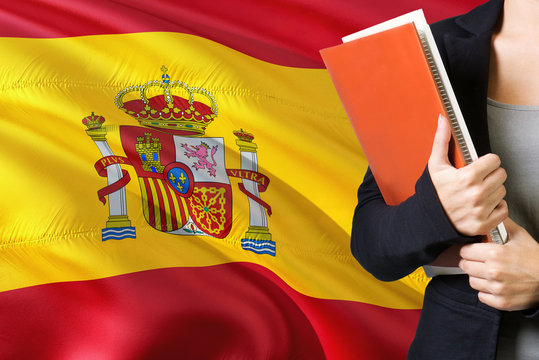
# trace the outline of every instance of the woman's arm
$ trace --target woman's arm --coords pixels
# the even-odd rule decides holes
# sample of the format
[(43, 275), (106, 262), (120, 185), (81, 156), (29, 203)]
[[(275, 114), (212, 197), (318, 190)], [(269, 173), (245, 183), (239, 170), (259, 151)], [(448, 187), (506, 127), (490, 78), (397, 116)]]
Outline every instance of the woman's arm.
[(468, 242), (472, 239), (461, 237), (455, 230), (447, 218), (439, 201), (427, 170), (422, 174), (415, 187), (415, 194), (402, 203), (396, 206), (390, 206), (385, 203), (371, 171), (368, 169), (363, 182), (358, 191), (358, 201), (353, 220), (351, 243), (352, 253), (362, 266), (377, 278), (384, 281), (392, 281), (404, 277), (422, 265), (430, 263), (443, 251), (452, 244)]
[(396, 280), (410, 273), (420, 266), (430, 263), (442, 252), (453, 244), (460, 244), (474, 241), (473, 236), (486, 233), (506, 217), (507, 207), (503, 201), (503, 177), (498, 176), (500, 169), (497, 157), (488, 155), (461, 169), (454, 168), (447, 159), (448, 145), (452, 133), (446, 119), (440, 119), (431, 154), (427, 168), (416, 183), (415, 194), (397, 206), (388, 206), (383, 198), (372, 173), (369, 168), (358, 191), (358, 201), (353, 220), (351, 244), (352, 253), (364, 268), (380, 280), (389, 281)]

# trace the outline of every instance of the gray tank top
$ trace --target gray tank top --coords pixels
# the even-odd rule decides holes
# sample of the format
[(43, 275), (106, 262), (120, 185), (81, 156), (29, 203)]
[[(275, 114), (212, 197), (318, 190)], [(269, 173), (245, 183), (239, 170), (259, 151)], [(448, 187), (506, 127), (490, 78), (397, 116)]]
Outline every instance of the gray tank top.
[[(506, 199), (508, 204), (510, 217), (517, 223), (525, 228), (535, 239), (539, 241), (539, 106), (527, 106), (504, 104), (488, 98), (487, 107), (489, 134), (492, 152), (500, 156), (503, 167), (509, 175), (505, 184), (507, 192)], [(520, 312), (506, 312), (503, 317), (498, 340), (497, 360), (539, 360), (539, 321), (525, 318)]]

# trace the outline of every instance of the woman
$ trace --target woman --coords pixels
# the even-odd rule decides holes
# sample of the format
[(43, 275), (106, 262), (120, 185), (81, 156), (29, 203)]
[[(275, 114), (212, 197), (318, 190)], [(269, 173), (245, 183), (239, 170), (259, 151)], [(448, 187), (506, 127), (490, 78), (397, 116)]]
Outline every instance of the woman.
[[(410, 359), (539, 359), (539, 245), (533, 238), (539, 239), (539, 211), (534, 208), (539, 202), (539, 166), (535, 169), (534, 159), (539, 159), (539, 147), (534, 148), (534, 120), (539, 121), (539, 0), (492, 0), (467, 14), (436, 23), (431, 27), (476, 149), (482, 157), (472, 164), (457, 170), (446, 160), (450, 131), (447, 121), (440, 121), (427, 168), (416, 184), (416, 194), (398, 206), (387, 206), (369, 169), (358, 192), (358, 201), (352, 231), (352, 252), (361, 264), (376, 277), (383, 280), (395, 280), (432, 261), (449, 247), (462, 245), (460, 267), (467, 275), (438, 276), (432, 279), (426, 290), (422, 312), (415, 338), (408, 355)], [(510, 239), (506, 245), (475, 243), (476, 235), (485, 234), (502, 220), (506, 225)], [(499, 164), (509, 165), (506, 172)], [(503, 199), (507, 193), (507, 204)]]

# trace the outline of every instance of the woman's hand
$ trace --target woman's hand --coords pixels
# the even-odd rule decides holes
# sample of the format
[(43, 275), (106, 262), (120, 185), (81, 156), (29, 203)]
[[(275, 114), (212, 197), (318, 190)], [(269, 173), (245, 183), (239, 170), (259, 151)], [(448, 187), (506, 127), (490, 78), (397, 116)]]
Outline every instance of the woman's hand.
[(460, 252), (462, 259), (459, 264), (460, 268), (469, 275), (469, 280), (471, 287), (479, 291), (479, 300), (492, 307), (502, 310), (522, 310), (539, 305), (539, 244), (530, 235), (527, 231), (515, 223), (508, 217), (504, 223), (508, 233), (508, 240), (506, 244), (502, 245), (491, 243), (476, 243), (463, 246)]
[(457, 169), (448, 160), (448, 145), (451, 138), (451, 130), (448, 120), (440, 114), (438, 125), (428, 166), (431, 179), (441, 203), (449, 219), (457, 231), (463, 235), (468, 236), (483, 235), (487, 234), (508, 216), (507, 204), (503, 199), (506, 193), (504, 185), (507, 176), (505, 170), (500, 167), (501, 163), (499, 157), (493, 154), (487, 154), (467, 166)]

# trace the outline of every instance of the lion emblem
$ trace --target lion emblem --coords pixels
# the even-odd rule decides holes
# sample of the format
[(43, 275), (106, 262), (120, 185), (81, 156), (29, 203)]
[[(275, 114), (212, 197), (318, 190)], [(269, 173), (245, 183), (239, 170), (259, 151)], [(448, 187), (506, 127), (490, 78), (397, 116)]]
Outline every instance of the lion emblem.
[[(207, 169), (210, 176), (216, 177), (216, 169), (213, 167), (217, 165), (213, 155), (217, 152), (218, 145), (213, 146), (211, 149), (211, 154), (208, 153), (210, 146), (203, 142), (202, 141), (199, 145), (193, 146), (184, 143), (180, 145), (187, 151), (183, 154), (189, 158), (194, 157), (198, 159), (198, 162), (193, 163), (193, 167), (197, 170), (202, 169)], [(210, 156), (211, 162), (208, 160), (208, 156)]]

